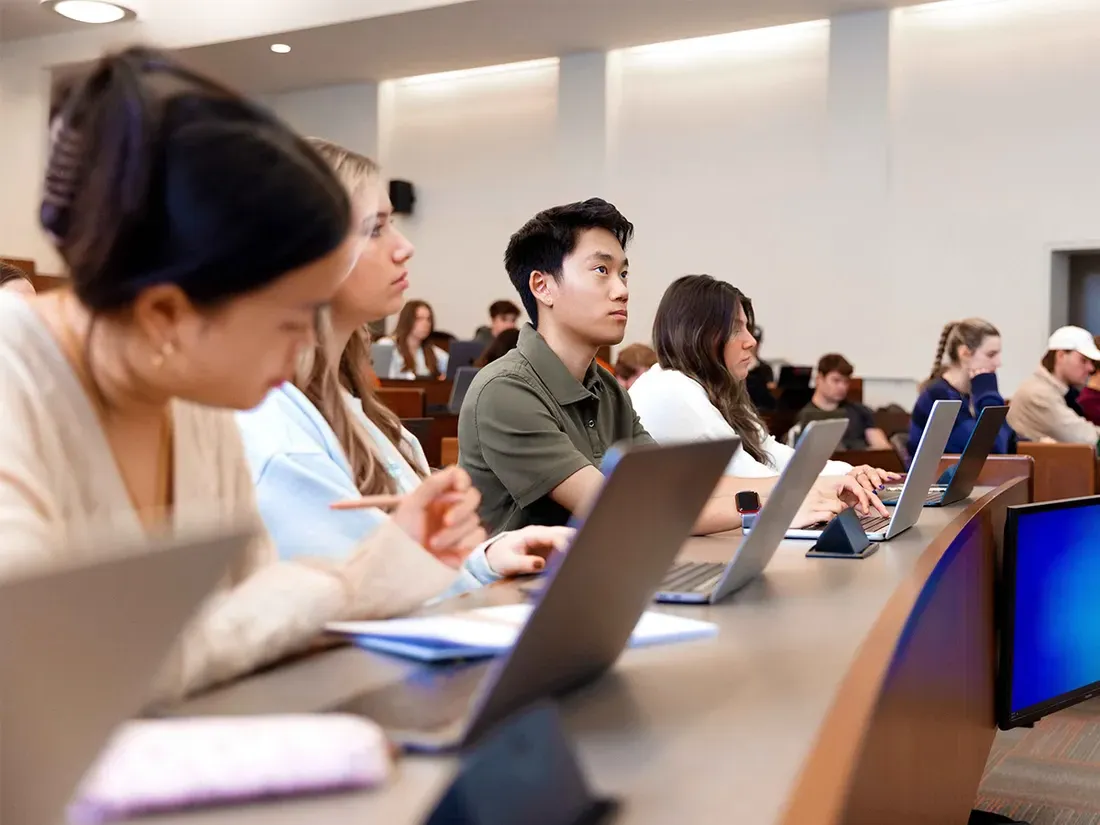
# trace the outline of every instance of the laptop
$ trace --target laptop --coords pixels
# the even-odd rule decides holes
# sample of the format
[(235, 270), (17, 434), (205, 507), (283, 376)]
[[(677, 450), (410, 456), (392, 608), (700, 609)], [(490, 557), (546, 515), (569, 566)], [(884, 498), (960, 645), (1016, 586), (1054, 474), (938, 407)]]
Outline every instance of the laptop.
[(64, 813), (79, 783), (118, 725), (142, 711), (148, 701), (150, 688), (181, 630), (249, 542), (251, 534), (239, 532), (186, 540), (158, 541), (122, 554), (92, 547), (82, 557), (107, 557), (102, 561), (36, 571), (0, 582), (0, 821), (7, 823), (56, 823), (66, 821)]
[(726, 563), (682, 562), (674, 564), (660, 585), (656, 597), (658, 602), (692, 603), (717, 603), (761, 574), (771, 560), (791, 523), (829, 458), (839, 444), (848, 426), (846, 418), (813, 422), (805, 428), (793, 457), (785, 468), (762, 509), (731, 559)]
[(459, 414), (465, 397), (478, 371), (477, 367), (459, 367), (455, 374), (448, 406), (448, 411), (455, 416)]
[[(928, 422), (922, 435), (892, 516), (881, 516), (874, 511), (859, 517), (869, 541), (886, 541), (905, 531), (915, 524), (924, 506), (928, 491), (935, 479), (938, 465), (962, 403), (957, 400), (941, 400), (934, 403)], [(818, 539), (824, 528), (823, 524), (806, 529), (792, 529), (787, 532), (787, 538), (798, 539)]]
[[(924, 506), (929, 507), (946, 506), (967, 498), (973, 491), (985, 463), (1006, 420), (1008, 406), (991, 406), (983, 409), (958, 462), (943, 474), (950, 479), (946, 485), (939, 483), (930, 486)], [(888, 485), (879, 491), (879, 497), (886, 506), (895, 506), (902, 489), (902, 485)]]
[(372, 342), (370, 349), (372, 364), (375, 374), (381, 379), (390, 378), (396, 351), (395, 344), (390, 340), (384, 339)]
[(487, 345), (479, 341), (473, 340), (452, 341), (448, 355), (447, 380), (456, 381), (458, 369), (472, 367), (475, 362), (485, 350)]
[(382, 725), (391, 739), (414, 751), (434, 752), (470, 746), (495, 725), (534, 701), (563, 693), (595, 680), (614, 664), (707, 501), (734, 452), (735, 440), (664, 446), (649, 445), (608, 451), (604, 464), (612, 467), (589, 514), (581, 523), (568, 552), (552, 558), (547, 584), (510, 652), (491, 661), (457, 665), (415, 666), (403, 680), (344, 702), (332, 710), (361, 714)]

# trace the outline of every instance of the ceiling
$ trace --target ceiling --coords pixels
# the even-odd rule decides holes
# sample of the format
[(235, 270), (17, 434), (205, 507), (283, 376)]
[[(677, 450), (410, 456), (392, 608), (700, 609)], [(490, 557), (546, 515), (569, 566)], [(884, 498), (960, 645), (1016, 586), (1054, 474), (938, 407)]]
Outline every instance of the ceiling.
[(41, 7), (38, 0), (0, 0), (0, 42), (32, 37), (44, 36), (82, 30), (87, 25), (70, 20)]
[[(478, 0), (472, 2), (277, 35), (185, 49), (189, 63), (251, 93), (268, 93), (342, 83), (402, 77), (527, 60), (584, 51), (598, 51), (829, 17), (839, 13), (914, 4), (916, 0)], [(273, 42), (284, 42), (292, 46), (291, 54), (275, 55), (268, 48)]]

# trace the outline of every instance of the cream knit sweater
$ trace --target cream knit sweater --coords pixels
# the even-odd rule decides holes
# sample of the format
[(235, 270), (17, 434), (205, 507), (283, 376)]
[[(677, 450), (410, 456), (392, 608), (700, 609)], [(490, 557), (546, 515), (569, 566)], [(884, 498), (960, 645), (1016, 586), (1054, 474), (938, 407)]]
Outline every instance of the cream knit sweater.
[[(42, 320), (25, 300), (0, 294), (0, 540), (0, 576), (52, 563), (78, 561), (83, 536), (115, 535), (124, 543), (142, 540), (147, 534), (131, 503), (90, 399)], [(308, 645), (330, 620), (355, 617), (387, 617), (407, 612), (446, 590), (457, 576), (388, 521), (363, 540), (352, 559), (338, 566), (330, 562), (300, 563), (279, 561), (266, 533), (241, 556), (226, 581), (182, 635), (154, 690), (151, 702), (168, 701), (249, 672)], [(173, 405), (174, 445), (174, 507), (170, 527), (174, 533), (191, 525), (260, 523), (239, 435), (232, 413), (179, 402)]]

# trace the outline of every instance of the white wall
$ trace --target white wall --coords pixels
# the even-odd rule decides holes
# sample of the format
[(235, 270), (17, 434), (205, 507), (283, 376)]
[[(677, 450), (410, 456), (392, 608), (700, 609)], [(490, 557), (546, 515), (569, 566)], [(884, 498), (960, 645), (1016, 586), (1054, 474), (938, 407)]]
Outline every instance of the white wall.
[(435, 309), (438, 327), (462, 337), (471, 336), (477, 325), (487, 322), (487, 306), (497, 298), (516, 298), (501, 261), (510, 234), (555, 198), (557, 83), (556, 60), (496, 70), (382, 84), (381, 161), (388, 177), (413, 181), (417, 193), (416, 213), (401, 224), (417, 251), (411, 265), (409, 297), (429, 300)]
[(321, 137), (370, 157), (376, 157), (378, 153), (378, 85), (370, 83), (340, 85), (263, 97), (260, 99), (293, 128), (303, 135)]

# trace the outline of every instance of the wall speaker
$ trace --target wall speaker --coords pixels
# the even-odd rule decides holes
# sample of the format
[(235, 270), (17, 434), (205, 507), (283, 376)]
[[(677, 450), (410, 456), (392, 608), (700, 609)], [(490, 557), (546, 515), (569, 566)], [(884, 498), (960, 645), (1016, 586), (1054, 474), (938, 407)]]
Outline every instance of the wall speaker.
[(395, 214), (409, 215), (413, 214), (416, 198), (414, 186), (411, 182), (403, 180), (391, 180), (389, 184), (389, 195)]

